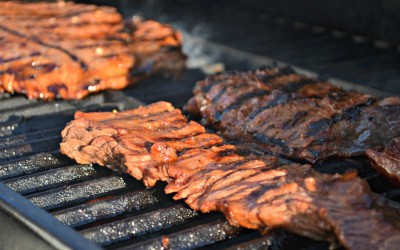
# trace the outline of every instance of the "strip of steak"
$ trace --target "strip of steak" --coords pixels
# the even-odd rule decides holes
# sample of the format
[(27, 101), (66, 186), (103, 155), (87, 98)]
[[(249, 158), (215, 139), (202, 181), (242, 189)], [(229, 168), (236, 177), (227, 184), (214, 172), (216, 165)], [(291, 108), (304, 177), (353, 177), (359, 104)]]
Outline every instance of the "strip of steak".
[(388, 165), (384, 161), (372, 160), (372, 153), (366, 152), (385, 146), (394, 138), (400, 136), (400, 98), (394, 97), (378, 100), (373, 97), (354, 91), (345, 91), (334, 85), (298, 74), (289, 68), (263, 68), (247, 72), (232, 72), (208, 77), (204, 80), (197, 83), (194, 89), (194, 96), (185, 107), (188, 112), (195, 115), (201, 115), (203, 123), (213, 126), (222, 131), (227, 138), (255, 145), (261, 149), (270, 152), (292, 159), (306, 161), (313, 163), (332, 157), (349, 157), (363, 155), (370, 157), (374, 167), (396, 184), (400, 185), (400, 169), (399, 158)]
[(347, 249), (396, 249), (400, 241), (400, 212), (380, 197), (371, 192), (367, 183), (358, 177), (355, 172), (348, 172), (343, 175), (331, 175), (319, 173), (312, 169), (310, 165), (292, 164), (284, 164), (277, 156), (260, 156), (240, 151), (236, 146), (224, 143), (223, 139), (217, 135), (206, 132), (204, 127), (197, 123), (186, 119), (179, 110), (165, 102), (159, 102), (132, 110), (120, 112), (88, 113), (77, 112), (74, 120), (70, 122), (62, 132), (61, 152), (81, 163), (97, 163), (115, 170), (127, 173), (138, 179), (142, 179), (147, 186), (153, 186), (157, 180), (168, 181), (165, 191), (169, 193), (176, 192), (175, 199), (184, 199), (191, 208), (204, 212), (222, 211), (231, 224), (259, 230), (264, 233), (273, 228), (282, 228), (318, 240), (327, 240), (333, 243), (338, 241)]
[(170, 26), (153, 21), (143, 21), (138, 18), (123, 20), (114, 8), (91, 5), (75, 4), (71, 2), (65, 3), (34, 3), (0, 2), (0, 92), (21, 93), (25, 94), (30, 98), (38, 98), (49, 100), (56, 98), (71, 99), (80, 99), (91, 93), (109, 89), (122, 89), (142, 78), (151, 74), (161, 74), (171, 76), (178, 76), (184, 68), (185, 57), (181, 51), (182, 36)]

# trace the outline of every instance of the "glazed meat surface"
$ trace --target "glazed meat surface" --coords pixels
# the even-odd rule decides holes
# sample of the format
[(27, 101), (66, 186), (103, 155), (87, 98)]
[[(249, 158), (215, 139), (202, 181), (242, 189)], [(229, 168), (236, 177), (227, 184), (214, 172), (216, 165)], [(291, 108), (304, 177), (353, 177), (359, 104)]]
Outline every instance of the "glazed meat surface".
[[(288, 67), (282, 68), (264, 68), (247, 72), (233, 72), (208, 77), (204, 80), (197, 83), (194, 90), (194, 96), (185, 107), (187, 111), (195, 115), (201, 115), (203, 123), (213, 126), (222, 131), (227, 138), (251, 144), (265, 151), (270, 152), (292, 159), (313, 163), (332, 157), (348, 157), (366, 155), (371, 158), (372, 154), (367, 152), (389, 144), (392, 139), (400, 136), (400, 98), (394, 97), (378, 100), (374, 97), (353, 91), (345, 91), (334, 85), (298, 74)], [(400, 184), (400, 171), (399, 156), (395, 155), (396, 159), (392, 161), (385, 161), (373, 160), (373, 166), (396, 184)]]
[(181, 38), (180, 34), (167, 25), (152, 21), (143, 21), (138, 18), (123, 20), (114, 8), (61, 2), (62, 3), (19, 3), (11, 2), (0, 2), (0, 92), (21, 93), (25, 94), (30, 98), (38, 98), (49, 100), (56, 98), (71, 99), (80, 99), (89, 94), (107, 89), (122, 89), (147, 75), (159, 73), (173, 76), (180, 74), (184, 67), (185, 56), (181, 52)]
[(81, 163), (97, 163), (115, 170), (127, 173), (138, 179), (142, 179), (147, 186), (153, 186), (157, 180), (167, 181), (166, 193), (176, 193), (174, 199), (184, 199), (191, 208), (204, 212), (219, 211), (223, 213), (231, 224), (259, 230), (264, 233), (273, 228), (282, 228), (318, 240), (327, 240), (333, 243), (339, 242), (348, 249), (396, 249), (400, 242), (399, 217), (398, 210), (392, 207), (382, 198), (372, 193), (367, 183), (358, 177), (355, 172), (348, 172), (343, 175), (329, 175), (316, 172), (308, 165), (282, 163), (281, 159), (275, 156), (260, 156), (239, 150), (236, 146), (225, 143), (220, 136), (207, 132), (203, 126), (187, 119), (169, 103), (160, 102), (123, 112), (75, 113), (75, 120), (71, 121), (62, 132), (61, 152)]

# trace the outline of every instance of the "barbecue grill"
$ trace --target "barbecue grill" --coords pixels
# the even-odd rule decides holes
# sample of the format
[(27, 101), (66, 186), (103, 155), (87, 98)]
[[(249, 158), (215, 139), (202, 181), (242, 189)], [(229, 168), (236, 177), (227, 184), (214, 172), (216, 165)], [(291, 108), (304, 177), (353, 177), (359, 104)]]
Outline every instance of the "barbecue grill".
[[(189, 56), (188, 69), (179, 80), (172, 81), (158, 78), (148, 79), (122, 91), (107, 91), (79, 101), (63, 101), (45, 102), (28, 100), (24, 97), (4, 94), (0, 97), (0, 247), (6, 249), (160, 249), (164, 248), (181, 249), (203, 248), (212, 249), (328, 249), (328, 243), (315, 241), (280, 230), (274, 230), (264, 236), (255, 231), (231, 226), (219, 213), (202, 214), (191, 210), (182, 202), (174, 200), (163, 192), (164, 184), (159, 182), (154, 188), (148, 189), (140, 182), (125, 174), (119, 174), (95, 165), (79, 165), (59, 153), (60, 133), (66, 123), (72, 120), (75, 111), (106, 111), (130, 109), (142, 104), (162, 100), (170, 101), (177, 107), (181, 107), (189, 99), (194, 83), (204, 77), (204, 72), (217, 72), (222, 69), (246, 69), (266, 65), (282, 65), (286, 63), (298, 65), (295, 70), (306, 75), (324, 78), (347, 89), (355, 89), (377, 96), (386, 96), (388, 92), (400, 94), (400, 88), (395, 84), (400, 75), (397, 68), (400, 61), (395, 47), (388, 42), (377, 42), (377, 39), (390, 39), (395, 43), (396, 35), (389, 37), (372, 30), (366, 32), (365, 27), (350, 26), (345, 22), (330, 22), (324, 19), (314, 20), (293, 15), (302, 23), (289, 20), (294, 10), (285, 12), (283, 6), (278, 4), (268, 12), (266, 6), (269, 1), (256, 8), (255, 3), (240, 4), (238, 0), (227, 6), (209, 1), (190, 4), (182, 0), (155, 4), (151, 1), (119, 1), (115, 3), (125, 16), (137, 14), (171, 23), (182, 30), (185, 40), (184, 49)], [(350, 167), (357, 169), (361, 177), (367, 180), (373, 191), (385, 195), (394, 206), (399, 206), (400, 191), (369, 167), (365, 158), (344, 160), (332, 159), (315, 167), (321, 171), (331, 173), (342, 172)], [(310, 25), (305, 21), (316, 22), (319, 26)], [(347, 32), (335, 30), (330, 28), (341, 28)]]

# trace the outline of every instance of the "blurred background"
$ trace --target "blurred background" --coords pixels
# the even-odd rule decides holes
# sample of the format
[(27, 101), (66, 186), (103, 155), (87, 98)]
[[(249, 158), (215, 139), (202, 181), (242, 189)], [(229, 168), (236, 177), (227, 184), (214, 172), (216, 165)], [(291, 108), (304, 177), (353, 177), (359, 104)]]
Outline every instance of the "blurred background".
[[(400, 91), (400, 59), (399, 55), (400, 27), (400, 2), (392, 0), (340, 0), (334, 1), (322, 0), (303, 0), (299, 1), (279, 0), (253, 1), (225, 0), (216, 1), (208, 0), (197, 1), (179, 0), (156, 1), (152, 0), (140, 0), (130, 1), (126, 0), (112, 1), (78, 1), (80, 2), (113, 5), (126, 17), (137, 15), (171, 24), (181, 30), (186, 37), (184, 49), (189, 57), (188, 68), (201, 67), (207, 71), (226, 69), (244, 69), (262, 64), (264, 59), (276, 60), (295, 65), (314, 72), (323, 78), (336, 78), (398, 95)], [(219, 49), (209, 48), (215, 45), (220, 45)], [(223, 55), (228, 49), (230, 53), (228, 57)], [(250, 56), (241, 63), (237, 63), (246, 56)], [(253, 60), (249, 59), (253, 55)]]

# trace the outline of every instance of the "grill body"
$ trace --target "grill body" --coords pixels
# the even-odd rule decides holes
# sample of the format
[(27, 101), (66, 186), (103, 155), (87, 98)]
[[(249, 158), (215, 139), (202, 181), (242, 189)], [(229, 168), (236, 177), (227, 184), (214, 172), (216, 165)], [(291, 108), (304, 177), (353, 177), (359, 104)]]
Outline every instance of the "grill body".
[[(183, 202), (173, 201), (171, 196), (163, 194), (164, 183), (158, 183), (153, 189), (146, 189), (142, 183), (125, 174), (119, 174), (95, 165), (79, 165), (59, 153), (60, 133), (68, 121), (72, 120), (75, 111), (106, 111), (130, 109), (142, 104), (162, 100), (171, 102), (179, 108), (190, 98), (192, 89), (196, 81), (204, 78), (204, 72), (214, 71), (222, 65), (226, 69), (247, 69), (267, 65), (293, 63), (301, 67), (294, 67), (298, 72), (327, 79), (347, 89), (354, 89), (378, 96), (386, 96), (388, 91), (399, 94), (400, 90), (394, 82), (400, 76), (395, 69), (399, 64), (397, 54), (393, 52), (393, 48), (377, 49), (372, 39), (358, 44), (351, 33), (340, 33), (289, 20), (286, 16), (267, 13), (261, 8), (254, 13), (254, 4), (240, 5), (235, 1), (225, 8), (210, 1), (189, 4), (181, 0), (154, 5), (153, 1), (113, 1), (127, 17), (140, 11), (144, 16), (172, 23), (183, 31), (185, 40), (184, 50), (189, 56), (188, 69), (179, 80), (172, 81), (158, 78), (147, 79), (123, 91), (110, 91), (95, 95), (79, 101), (56, 101), (49, 103), (28, 100), (24, 97), (4, 95), (0, 98), (0, 209), (0, 248), (40, 249), (159, 249), (168, 247), (177, 249), (329, 249), (327, 242), (318, 242), (280, 230), (275, 230), (264, 236), (255, 231), (231, 226), (219, 213), (202, 214), (192, 211)], [(331, 173), (342, 172), (350, 167), (357, 169), (361, 176), (369, 182), (373, 191), (385, 195), (397, 206), (400, 196), (400, 190), (394, 187), (369, 167), (364, 158), (341, 161), (333, 159), (317, 166), (320, 171)], [(231, 13), (241, 13), (235, 17)], [(376, 73), (373, 79), (367, 78)]]

